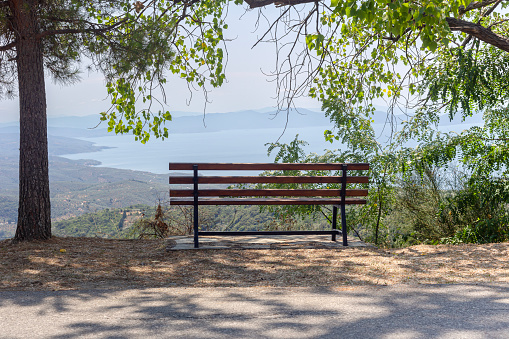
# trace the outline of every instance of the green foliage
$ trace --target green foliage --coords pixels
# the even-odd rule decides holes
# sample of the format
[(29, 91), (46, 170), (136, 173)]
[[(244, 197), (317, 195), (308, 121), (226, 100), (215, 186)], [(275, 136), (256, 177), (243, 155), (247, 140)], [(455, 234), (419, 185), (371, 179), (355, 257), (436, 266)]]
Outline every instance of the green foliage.
[[(169, 207), (162, 205), (158, 212), (158, 207), (152, 207), (145, 205), (133, 205), (128, 208), (118, 209), (107, 209), (93, 213), (88, 213), (81, 216), (59, 221), (54, 223), (54, 233), (59, 236), (76, 236), (118, 238), (140, 238), (163, 237), (167, 235), (191, 235), (193, 230), (193, 207), (173, 206)], [(257, 206), (201, 206), (200, 211), (200, 217), (199, 224), (202, 230), (227, 231), (246, 231), (293, 228), (298, 230), (313, 229), (325, 229), (329, 227), (326, 222), (317, 221), (310, 218), (295, 220), (281, 220), (268, 211), (261, 212)], [(122, 229), (118, 226), (123, 218)]]
[(424, 4), (416, 1), (375, 1), (371, 0), (359, 1), (338, 1), (334, 0), (330, 3), (334, 8), (333, 14), (340, 16), (342, 18), (348, 18), (350, 23), (358, 27), (366, 26), (383, 36), (384, 35), (396, 38), (405, 35), (408, 31), (415, 32), (419, 32), (418, 38), (421, 40), (422, 48), (426, 48), (432, 51), (437, 50), (439, 41), (447, 45), (450, 39), (450, 31), (444, 17), (451, 15), (456, 16), (460, 16), (460, 6), (468, 6), (467, 2), (462, 0), (458, 1), (450, 1), (434, 0), (428, 1)]
[(509, 54), (493, 47), (489, 47), (481, 49), (470, 49), (465, 51), (461, 48), (452, 49), (448, 55), (438, 55), (434, 62), (426, 69), (423, 75), (424, 82), (422, 86), (429, 91), (429, 100), (435, 102), (443, 102), (447, 105), (450, 119), (460, 109), (463, 117), (470, 116), (475, 112), (480, 112), (497, 107), (505, 102), (509, 97)]
[(451, 244), (464, 243), (482, 243), (507, 241), (509, 233), (509, 216), (508, 212), (509, 192), (509, 185), (505, 179), (497, 178), (483, 178), (444, 171), (437, 167), (432, 168), (428, 167), (423, 173), (414, 172), (410, 175), (403, 177), (397, 196), (398, 211), (394, 211), (398, 216), (394, 221), (405, 227), (399, 231), (400, 238), (399, 245), (418, 243), (447, 243)]
[(272, 143), (266, 143), (265, 146), (268, 146), (267, 154), (269, 157), (274, 150), (279, 148), (279, 150), (275, 157), (275, 162), (290, 163), (298, 162), (302, 158), (305, 156), (305, 150), (302, 148), (309, 144), (305, 141), (297, 139), (299, 135), (297, 134), (294, 140), (288, 144), (278, 143), (280, 142)]
[(122, 231), (123, 229), (125, 220), (127, 216), (126, 211), (124, 210), (121, 218), (118, 224), (117, 229), (118, 227), (119, 231)]
[[(371, 230), (366, 237), (369, 241), (389, 246), (422, 242), (437, 242), (441, 239), (452, 239), (457, 235), (465, 241), (499, 240), (504, 238), (504, 219), (477, 215), (476, 218), (453, 220), (444, 210), (445, 206), (452, 206), (465, 196), (478, 197), (471, 192), (481, 192), (480, 186), (471, 186), (483, 178), (490, 178), (491, 183), (507, 176), (509, 128), (507, 103), (508, 95), (508, 55), (506, 51), (460, 32), (462, 28), (455, 26), (455, 18), (493, 29), (502, 36), (507, 36), (507, 15), (498, 4), (433, 1), (424, 3), (412, 1), (352, 1), (332, 1), (333, 12), (321, 14), (321, 25), (330, 28), (308, 36), (306, 40), (308, 49), (320, 57), (321, 63), (309, 94), (320, 101), (333, 126), (324, 133), (327, 140), (341, 142), (345, 147), (342, 154), (347, 150), (371, 165), (368, 205), (352, 211), (361, 225)], [(473, 114), (484, 114), (485, 125), (472, 127), (460, 133), (441, 133), (436, 130), (446, 108), (449, 120), (459, 113), (464, 118)], [(440, 169), (445, 173), (455, 161), (469, 174), (467, 186), (448, 189), (439, 186), (431, 168)], [(388, 107), (386, 140), (375, 134), (373, 128), (374, 101), (386, 100)], [(480, 201), (470, 200), (463, 205), (463, 218), (478, 210)], [(392, 114), (398, 109), (409, 116), (399, 127)], [(406, 147), (409, 141), (419, 143), (417, 147)], [(505, 214), (504, 204), (498, 205)]]
[[(120, 16), (110, 11), (104, 12), (91, 5), (87, 7), (88, 16), (112, 28), (105, 37), (89, 36), (84, 42), (92, 57), (104, 72), (108, 80), (107, 85), (108, 94), (111, 98), (112, 110), (101, 113), (101, 120), (108, 123), (108, 130), (117, 133), (131, 133), (144, 144), (151, 135), (164, 139), (168, 136), (168, 129), (163, 127), (165, 122), (172, 120), (169, 110), (154, 112), (151, 104), (161, 102), (155, 96), (155, 90), (161, 90), (164, 96), (162, 88), (167, 81), (166, 71), (200, 87), (204, 87), (208, 83), (214, 87), (222, 86), (225, 78), (223, 63), (224, 53), (221, 47), (224, 38), (223, 31), (227, 26), (223, 16), (230, 0), (216, 1), (177, 2), (159, 1), (151, 4), (149, 8), (133, 11), (130, 2), (120, 2), (119, 6), (124, 14)], [(142, 103), (146, 108), (138, 109), (137, 102)]]
[[(102, 113), (100, 119), (108, 124), (108, 130), (117, 133), (131, 133), (144, 144), (151, 135), (164, 139), (169, 135), (164, 123), (171, 120), (171, 115), (165, 104), (164, 86), (170, 75), (183, 79), (190, 85), (206, 90), (207, 86), (218, 87), (224, 83), (225, 53), (223, 49), (226, 12), (229, 4), (241, 5), (241, 0), (221, 0), (175, 1), (161, 0), (146, 2), (125, 0), (115, 1), (52, 0), (36, 5), (26, 1), (27, 10), (30, 14), (27, 25), (37, 27), (37, 38), (42, 44), (45, 70), (59, 83), (73, 83), (79, 80), (80, 68), (84, 62), (91, 63), (86, 68), (103, 73), (106, 79), (106, 90), (112, 106), (109, 110)], [(16, 53), (17, 33), (12, 23), (20, 20), (17, 16), (22, 15), (6, 2), (0, 9), (0, 33), (3, 37), (0, 50), (0, 96), (12, 96), (16, 82)]]
[[(289, 163), (301, 163), (324, 162), (332, 162), (324, 159), (332, 154), (329, 153), (319, 158), (316, 154), (306, 156), (303, 147), (307, 145), (307, 142), (298, 139), (298, 135), (296, 135), (294, 140), (290, 144), (276, 143), (268, 143), (268, 157), (274, 150), (279, 149), (274, 162)], [(321, 205), (294, 205), (290, 206), (260, 206), (261, 211), (267, 210), (275, 214), (276, 218), (282, 221), (287, 220), (291, 222), (298, 216), (301, 218), (310, 217), (314, 219), (320, 214), (326, 216)], [(305, 189), (330, 188), (339, 188), (339, 185), (331, 184), (258, 184), (256, 188), (266, 188), (279, 189), (283, 188), (290, 189)], [(331, 171), (307, 171), (286, 170), (282, 171), (267, 171), (260, 174), (266, 176), (303, 176), (310, 175), (314, 176), (327, 175), (338, 175), (339, 171), (335, 173), (331, 173)]]
[[(355, 107), (367, 113), (371, 110), (372, 100), (385, 98), (395, 107), (401, 98), (404, 105), (414, 104), (418, 107), (425, 107), (432, 103), (447, 105), (451, 114), (457, 110), (459, 104), (468, 115), (473, 108), (480, 109), (500, 103), (507, 97), (507, 51), (503, 50), (490, 39), (473, 39), (463, 32), (473, 33), (473, 29), (468, 30), (466, 25), (478, 26), (478, 33), (486, 26), (504, 38), (507, 34), (507, 4), (489, 2), (451, 1), (434, 0), (423, 3), (416, 1), (384, 1), (365, 0), (337, 1), (333, 0), (331, 4), (332, 10), (321, 13), (318, 33), (308, 34), (306, 38), (308, 49), (315, 52), (323, 60), (311, 94), (325, 103), (339, 101), (346, 106), (341, 110), (336, 110), (336, 114), (346, 114)], [(467, 24), (459, 24), (459, 18)]]
[(78, 217), (61, 221), (53, 222), (53, 233), (58, 236), (96, 237), (110, 238), (117, 237), (121, 237), (124, 231), (119, 229), (118, 225), (122, 217), (124, 211), (115, 209), (107, 209), (94, 213), (87, 213)]
[(400, 188), (397, 192), (397, 203), (400, 207), (399, 213), (402, 215), (400, 220), (406, 227), (404, 234), (411, 235), (414, 241), (419, 242), (434, 242), (444, 237), (452, 236), (456, 230), (456, 225), (447, 218), (444, 218), (445, 214), (440, 212), (443, 208), (445, 202), (458, 191), (456, 187), (451, 187), (445, 182), (444, 173), (439, 173), (439, 168), (435, 167), (426, 167), (422, 173), (416, 171), (406, 175), (401, 179)]
[[(503, 170), (506, 157), (505, 132), (507, 128), (505, 108), (508, 97), (508, 52), (478, 32), (488, 28), (501, 37), (507, 37), (507, 3), (451, 1), (432, 0), (425, 3), (413, 1), (352, 1), (331, 1), (332, 10), (321, 13), (318, 32), (308, 35), (306, 41), (309, 51), (316, 54), (321, 61), (310, 92), (311, 97), (317, 97), (334, 127), (325, 132), (328, 141), (338, 140), (347, 145), (349, 151), (362, 153), (372, 164), (398, 164), (403, 171), (418, 167), (422, 164), (446, 165), (459, 157), (464, 164), (479, 175), (488, 176), (492, 171)], [(437, 133), (436, 128), (445, 107), (451, 120), (458, 111), (464, 117), (477, 113), (485, 114), (486, 128), (473, 128), (459, 135)], [(389, 106), (387, 122), (387, 140), (382, 140), (373, 134), (374, 101), (385, 100)], [(401, 131), (392, 114), (398, 110), (409, 115), (409, 119), (402, 122)], [(418, 148), (399, 151), (409, 141), (421, 142)], [(385, 171), (374, 171), (374, 177), (378, 173), (397, 173), (400, 169), (390, 167)], [(393, 158), (385, 162), (376, 158), (382, 155)], [(477, 26), (476, 31), (466, 29), (467, 25)], [(387, 145), (382, 148), (377, 142)]]
[[(476, 127), (462, 135), (439, 134), (415, 149), (397, 149), (393, 143), (382, 151), (364, 146), (378, 143), (356, 137), (354, 129), (351, 139), (345, 132), (344, 137), (357, 152), (326, 151), (324, 155), (311, 154), (303, 156), (306, 143), (296, 137), (290, 144), (270, 143), (269, 154), (278, 148), (277, 161), (306, 163), (311, 162), (370, 162), (369, 195), (365, 206), (347, 209), (347, 223), (366, 241), (385, 246), (404, 246), (419, 243), (452, 243), (467, 242), (480, 243), (506, 241), (508, 234), (509, 184), (505, 177), (496, 178), (492, 175), (503, 168), (505, 174), (506, 155), (504, 151), (493, 151), (493, 160), (482, 142), (493, 142), (494, 134), (506, 132), (505, 114), (495, 115), (491, 110), (484, 127)], [(289, 226), (295, 220), (305, 217), (328, 219), (329, 212), (322, 206), (277, 206), (268, 208), (281, 220), (286, 220)], [(291, 171), (292, 173), (267, 172), (262, 175), (336, 175), (340, 173)], [(470, 175), (458, 174), (450, 162), (457, 159), (458, 154), (463, 155), (460, 159), (470, 171)], [(320, 188), (322, 185), (306, 184), (292, 187)], [(472, 136), (473, 131), (486, 134), (484, 139), (478, 135)], [(263, 185), (263, 187), (280, 188), (281, 185)], [(503, 137), (498, 142), (505, 144), (507, 138)], [(479, 155), (484, 155), (483, 161), (479, 162)], [(492, 176), (483, 178), (482, 173)]]
[(509, 201), (509, 183), (504, 179), (491, 179), (472, 177), (463, 189), (454, 196), (447, 199), (440, 211), (440, 219), (445, 220), (455, 226), (456, 231), (454, 235), (440, 239), (441, 242), (486, 243), (506, 241), (509, 237), (509, 213), (507, 205)]
[[(391, 154), (378, 151), (379, 144), (372, 139), (360, 137), (354, 141), (348, 139), (345, 133), (343, 140), (348, 140), (355, 150), (342, 152), (338, 150), (333, 151), (328, 150), (322, 155), (312, 153), (306, 156), (302, 147), (308, 143), (298, 139), (298, 134), (290, 144), (272, 143), (268, 149), (269, 156), (275, 149), (279, 149), (275, 162), (308, 163), (347, 163), (366, 162), (370, 163), (370, 170), (366, 173), (359, 171), (352, 172), (351, 175), (370, 175), (370, 184), (351, 184), (348, 188), (369, 188), (369, 194), (366, 205), (362, 206), (348, 207), (347, 214), (347, 225), (365, 240), (379, 244), (386, 237), (379, 234), (387, 231), (387, 226), (384, 222), (391, 208), (393, 197), (391, 193), (394, 189), (391, 185), (392, 176), (391, 172), (393, 167)], [(331, 223), (331, 210), (328, 206), (310, 205), (298, 205), (296, 206), (271, 206), (262, 208), (270, 211), (281, 220), (286, 220), (291, 223), (295, 220), (310, 218), (314, 220), (320, 220)], [(314, 176), (341, 175), (341, 171), (269, 171), (261, 174), (273, 176), (284, 175), (302, 176), (309, 175)], [(266, 184), (259, 186), (265, 188), (305, 188), (309, 189), (330, 188), (340, 189), (340, 184)], [(358, 135), (362, 135), (365, 131), (358, 131)], [(373, 133), (367, 134), (374, 138)]]
[[(408, 134), (404, 137), (419, 136), (422, 141), (417, 148), (406, 148), (401, 151), (399, 156), (405, 160), (403, 169), (415, 168), (420, 171), (423, 165), (431, 164), (446, 167), (454, 160), (459, 160), (462, 166), (476, 177), (487, 177), (498, 175), (505, 177), (509, 173), (506, 165), (509, 160), (508, 146), (509, 136), (509, 109), (505, 108), (486, 109), (484, 113), (484, 126), (473, 126), (459, 133), (452, 132), (448, 133), (437, 133), (432, 129), (422, 126), (423, 130), (407, 129), (403, 132)], [(416, 115), (415, 119), (423, 119), (423, 115)]]
[[(335, 162), (368, 162), (371, 166), (368, 205), (350, 212), (351, 218), (369, 230), (365, 239), (388, 246), (422, 242), (435, 242), (461, 234), (469, 241), (504, 239), (505, 218), (479, 215), (481, 187), (473, 184), (490, 177), (483, 185), (491, 185), (486, 193), (497, 196), (492, 190), (494, 183), (507, 177), (508, 149), (508, 62), (507, 48), (487, 37), (492, 32), (506, 42), (508, 24), (507, 2), (433, 1), (424, 2), (411, 1), (331, 0), (331, 11), (325, 5), (323, 13), (316, 7), (317, 21), (305, 40), (309, 53), (315, 56), (318, 65), (309, 94), (320, 101), (333, 126), (325, 132), (326, 141), (340, 142), (346, 147), (326, 159)], [(475, 113), (484, 115), (485, 125), (470, 128), (460, 133), (441, 133), (436, 130), (441, 119), (451, 119), (458, 113), (464, 118)], [(468, 174), (467, 184), (447, 189), (439, 185), (437, 169), (446, 174), (454, 162)], [(386, 101), (389, 107), (384, 140), (373, 131), (375, 108), (373, 102)], [(308, 162), (312, 157), (303, 155), (294, 145), (272, 145), (270, 151), (279, 146), (278, 160), (284, 153), (291, 162)], [(462, 205), (462, 219), (454, 220), (444, 209), (460, 202), (466, 196), (473, 198)], [(393, 115), (398, 109), (409, 116), (399, 127)], [(505, 203), (489, 202), (505, 213)], [(293, 209), (289, 213), (305, 214), (307, 210)], [(407, 147), (409, 141), (418, 143), (418, 147)], [(444, 108), (449, 112), (448, 117), (443, 116)], [(477, 213), (475, 218), (465, 217)]]

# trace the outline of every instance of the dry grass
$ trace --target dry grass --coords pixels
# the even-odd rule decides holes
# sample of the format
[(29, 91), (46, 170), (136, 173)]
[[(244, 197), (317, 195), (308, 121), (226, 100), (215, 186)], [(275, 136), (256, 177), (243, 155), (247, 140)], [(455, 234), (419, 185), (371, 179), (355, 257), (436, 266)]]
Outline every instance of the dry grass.
[(54, 237), (50, 241), (14, 244), (8, 240), (0, 241), (0, 290), (56, 290), (75, 289), (185, 286), (192, 287), (237, 286), (331, 286), (413, 284), (505, 282), (509, 279), (509, 243), (481, 245), (468, 245), (414, 246), (406, 249), (386, 250), (370, 248), (316, 249), (229, 250), (165, 251), (165, 243), (161, 240), (109, 240), (94, 238), (62, 238)]

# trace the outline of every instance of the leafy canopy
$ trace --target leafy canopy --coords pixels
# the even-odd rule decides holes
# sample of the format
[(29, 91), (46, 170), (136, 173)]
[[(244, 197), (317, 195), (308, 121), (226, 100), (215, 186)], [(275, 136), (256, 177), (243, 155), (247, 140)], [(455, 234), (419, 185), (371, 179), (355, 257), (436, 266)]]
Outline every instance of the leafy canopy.
[[(166, 109), (164, 87), (168, 73), (185, 79), (189, 85), (204, 89), (208, 86), (219, 87), (225, 79), (224, 71), (225, 55), (222, 44), (224, 39), (223, 32), (227, 27), (225, 20), (226, 12), (230, 2), (240, 4), (243, 0), (182, 0), (128, 1), (65, 0), (59, 1), (51, 0), (35, 4), (27, 3), (33, 15), (34, 25), (38, 27), (36, 39), (40, 39), (43, 45), (44, 65), (55, 81), (65, 83), (79, 81), (80, 66), (88, 63), (88, 69), (99, 71), (105, 75), (107, 92), (111, 102), (111, 108), (101, 114), (101, 120), (108, 124), (108, 130), (118, 133), (133, 133), (137, 139), (146, 142), (151, 134), (163, 138), (168, 137), (168, 130), (164, 126), (165, 121), (171, 120), (171, 113)], [(0, 2), (0, 95), (11, 96), (15, 94), (16, 70), (15, 57), (16, 33), (10, 24), (13, 14), (11, 0)]]
[[(340, 140), (354, 150), (365, 147), (376, 140), (372, 127), (375, 102), (385, 101), (390, 108), (389, 113), (399, 110), (409, 115), (406, 121), (396, 121), (392, 115), (387, 118), (394, 132), (384, 142), (387, 151), (393, 152), (410, 140), (418, 140), (422, 145), (416, 149), (403, 149), (398, 156), (403, 167), (428, 161), (443, 165), (458, 155), (469, 169), (483, 175), (502, 169), (508, 157), (504, 130), (508, 130), (506, 108), (509, 97), (509, 44), (508, 33), (509, 25), (506, 1), (446, 1), (434, 0), (425, 2), (372, 0), (362, 1), (331, 1), (331, 7), (319, 14), (320, 24), (315, 27), (317, 32), (306, 36), (307, 47), (321, 60), (309, 94), (320, 100), (336, 129), (326, 132), (326, 138)], [(487, 125), (469, 130), (457, 135), (436, 133), (436, 127), (445, 112), (451, 120), (458, 113), (464, 118), (476, 113), (484, 113)], [(474, 165), (474, 159), (485, 160), (482, 165)]]

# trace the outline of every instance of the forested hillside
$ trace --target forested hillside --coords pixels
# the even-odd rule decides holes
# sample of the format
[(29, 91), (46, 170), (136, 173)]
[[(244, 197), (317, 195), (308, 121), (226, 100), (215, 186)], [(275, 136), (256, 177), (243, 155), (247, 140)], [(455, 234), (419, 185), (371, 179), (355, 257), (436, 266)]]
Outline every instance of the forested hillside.
[[(52, 220), (59, 220), (106, 209), (127, 207), (136, 204), (154, 205), (159, 199), (164, 199), (168, 192), (167, 176), (144, 172), (101, 167), (97, 167), (100, 163), (93, 160), (72, 160), (61, 157), (62, 154), (97, 151), (104, 148), (95, 146), (92, 142), (77, 139), (58, 136), (50, 136), (50, 194), (52, 206)], [(18, 135), (13, 133), (0, 133), (0, 141), (3, 145), (0, 160), (0, 172), (2, 176), (0, 183), (0, 238), (12, 237), (14, 230), (12, 223), (16, 223), (18, 210)]]
[[(112, 238), (136, 238), (141, 234), (136, 228), (140, 221), (153, 219), (156, 207), (144, 205), (134, 205), (127, 208), (115, 209), (106, 209), (93, 213), (87, 213), (80, 216), (58, 221), (53, 223), (53, 233), (58, 236), (78, 236)], [(270, 211), (260, 211), (259, 206), (202, 206), (200, 210), (200, 225), (202, 229), (224, 231), (270, 230), (279, 229), (327, 229), (331, 226), (322, 219), (313, 220), (312, 218), (285, 220), (277, 219)], [(163, 220), (168, 226), (171, 235), (184, 235), (191, 234), (193, 225), (193, 211), (190, 207), (185, 208), (175, 207), (163, 208)]]
[[(146, 172), (100, 167), (101, 163), (94, 160), (71, 160), (61, 156), (69, 154), (97, 152), (108, 147), (97, 146), (91, 141), (76, 138), (98, 137), (107, 135), (104, 125), (92, 130), (99, 120), (98, 116), (92, 115), (84, 117), (72, 117), (52, 118), (48, 120), (49, 129), (50, 179), (51, 214), (57, 234), (64, 234), (116, 237), (125, 235), (116, 228), (121, 214), (133, 205), (145, 205), (144, 209), (149, 210), (159, 201), (164, 202), (168, 194), (168, 176)], [(0, 159), (0, 171), (2, 178), (0, 185), (0, 237), (4, 238), (13, 236), (18, 212), (18, 167), (19, 137), (17, 124), (0, 124), (0, 141), (3, 146)], [(171, 130), (177, 133), (210, 133), (222, 130), (233, 130), (241, 126), (246, 129), (258, 129), (284, 127), (286, 123), (286, 114), (277, 116), (272, 112), (244, 111), (226, 114), (208, 114), (204, 122), (202, 114), (177, 117), (172, 121)], [(258, 208), (243, 209), (211, 208), (203, 211), (204, 219), (219, 229), (249, 229), (258, 227), (274, 227), (274, 222), (269, 226), (269, 213), (259, 213)], [(292, 113), (293, 118), (289, 126), (298, 127), (320, 126), (326, 124), (328, 119), (319, 113), (301, 109)]]

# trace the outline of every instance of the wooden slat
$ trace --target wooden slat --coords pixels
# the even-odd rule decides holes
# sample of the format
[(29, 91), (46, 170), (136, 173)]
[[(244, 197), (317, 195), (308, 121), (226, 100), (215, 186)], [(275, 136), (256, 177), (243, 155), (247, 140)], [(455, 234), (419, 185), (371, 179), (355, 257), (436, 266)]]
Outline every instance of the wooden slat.
[[(235, 171), (244, 170), (262, 171), (269, 170), (341, 170), (343, 164), (337, 163), (169, 163), (169, 170), (193, 170), (193, 165), (198, 165), (198, 170), (237, 170)], [(369, 170), (369, 164), (365, 163), (354, 163), (352, 164), (348, 164), (348, 170)]]
[[(202, 189), (198, 191), (198, 195), (206, 197), (237, 197), (260, 196), (265, 196), (312, 197), (337, 197), (341, 195), (341, 189)], [(170, 191), (170, 197), (193, 197), (194, 191), (190, 189), (178, 189)], [(368, 196), (368, 190), (366, 189), (346, 189), (346, 196)]]
[[(201, 176), (197, 179), (199, 184), (244, 184), (267, 183), (279, 183), (283, 184), (294, 183), (340, 183), (342, 176)], [(169, 181), (170, 184), (193, 184), (194, 182), (192, 176), (170, 176)], [(347, 178), (347, 183), (369, 183), (369, 177), (363, 176), (352, 176)]]
[(333, 229), (331, 230), (309, 230), (287, 231), (199, 231), (199, 236), (235, 236), (258, 235), (330, 235), (334, 234), (339, 235), (343, 233), (337, 229)]
[[(325, 198), (308, 198), (304, 199), (300, 198), (199, 198), (199, 205), (337, 205), (341, 204), (341, 199)], [(170, 205), (185, 205), (192, 206), (194, 200), (178, 198), (170, 198)], [(347, 198), (344, 203), (348, 205), (357, 204), (366, 204), (366, 199)]]

